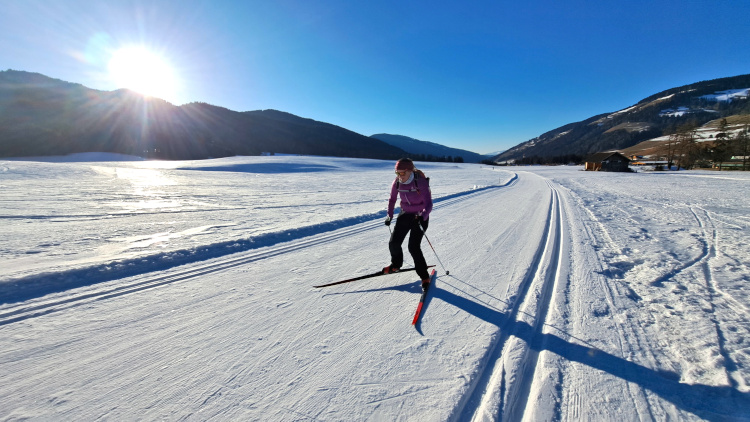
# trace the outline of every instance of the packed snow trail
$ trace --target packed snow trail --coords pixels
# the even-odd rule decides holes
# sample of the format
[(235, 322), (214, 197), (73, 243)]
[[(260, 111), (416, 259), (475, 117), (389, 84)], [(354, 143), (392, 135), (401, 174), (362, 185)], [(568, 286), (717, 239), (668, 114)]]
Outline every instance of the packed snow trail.
[[(311, 287), (348, 276), (363, 275), (387, 264), (388, 231), (380, 218), (339, 226), (332, 230), (163, 270), (88, 285), (0, 307), (0, 419), (72, 419), (401, 420), (626, 420), (669, 419), (746, 420), (750, 411), (743, 341), (750, 329), (742, 281), (744, 257), (749, 256), (743, 235), (750, 226), (744, 203), (724, 200), (721, 207), (711, 207), (712, 179), (696, 185), (708, 199), (688, 206), (672, 205), (665, 214), (659, 191), (643, 184), (639, 198), (617, 202), (617, 183), (643, 183), (642, 176), (589, 175), (574, 170), (516, 168), (506, 183), (441, 196), (431, 216), (430, 239), (451, 274), (437, 273), (416, 328), (410, 324), (422, 287), (414, 274), (404, 273), (319, 289)], [(454, 170), (477, 178), (483, 170)], [(664, 239), (674, 242), (674, 250), (663, 251)], [(430, 264), (432, 252), (425, 243), (423, 249)], [(743, 193), (742, 179), (732, 188)]]
[[(327, 240), (299, 239), (272, 251), (255, 251), (210, 263), (221, 271), (196, 271), (194, 277), (179, 270), (160, 272), (153, 283), (98, 296), (93, 294), (101, 285), (70, 291), (65, 300), (88, 295), (84, 304), (2, 325), (4, 339), (18, 339), (2, 347), (4, 408), (13, 411), (5, 417), (19, 417), (37, 412), (68, 418), (124, 417), (136, 414), (146, 418), (212, 417), (255, 419), (285, 419), (306, 417), (331, 420), (384, 418), (395, 419), (422, 414), (427, 420), (445, 420), (475, 382), (475, 375), (486, 362), (487, 347), (499, 330), (492, 317), (503, 314), (536, 249), (524, 240), (539, 238), (548, 214), (542, 205), (549, 200), (546, 185), (531, 178), (511, 185), (445, 201), (435, 206), (430, 231), (433, 244), (452, 269), (452, 277), (438, 277), (417, 330), (409, 324), (421, 289), (413, 274), (396, 275), (369, 283), (320, 291), (310, 287), (337, 276), (363, 271), (363, 263), (387, 260), (388, 231), (380, 221), (361, 224), (320, 236)], [(169, 282), (170, 273), (183, 273), (176, 282)], [(133, 281), (125, 279), (109, 285), (132, 285)], [(457, 299), (463, 290), (474, 299)]]

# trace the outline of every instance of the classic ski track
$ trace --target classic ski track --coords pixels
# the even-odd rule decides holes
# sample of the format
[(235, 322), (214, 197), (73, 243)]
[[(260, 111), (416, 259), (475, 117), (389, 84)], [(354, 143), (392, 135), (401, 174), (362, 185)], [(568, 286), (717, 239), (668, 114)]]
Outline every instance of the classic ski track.
[(106, 287), (95, 288), (91, 286), (75, 289), (80, 291), (62, 298), (35, 300), (24, 302), (20, 306), (12, 307), (0, 314), (0, 326), (22, 320), (81, 305), (86, 303), (108, 299), (157, 287), (240, 266), (260, 260), (305, 248), (330, 242), (362, 231), (371, 230), (378, 226), (375, 222), (365, 223), (362, 227), (350, 227), (306, 238), (277, 246), (269, 247), (249, 253), (240, 253), (241, 256), (222, 260), (165, 274), (159, 272), (155, 276), (143, 278), (139, 276), (130, 277), (125, 279), (131, 281), (110, 283)]
[[(136, 275), (113, 281), (75, 288), (65, 292), (64, 298), (57, 295), (51, 298), (47, 296), (11, 305), (0, 311), (0, 326), (13, 323), (83, 305), (88, 303), (110, 299), (162, 286), (193, 279), (200, 276), (234, 268), (258, 261), (298, 250), (328, 243), (363, 232), (382, 227), (382, 221), (379, 219), (364, 223), (356, 223), (350, 226), (334, 230), (247, 252), (239, 252), (228, 258), (217, 258), (208, 263), (184, 269), (160, 271), (153, 275)], [(436, 199), (434, 209), (441, 209), (466, 199), (485, 194), (492, 190), (515, 185), (517, 181), (517, 174), (505, 184), (489, 186)]]
[[(546, 321), (553, 293), (559, 283), (559, 272), (561, 267), (563, 234), (562, 219), (562, 209), (559, 192), (550, 180), (546, 180), (551, 192), (549, 222), (549, 229), (546, 234), (545, 250), (539, 265), (535, 281), (541, 284), (539, 297), (526, 295), (522, 308), (530, 306), (535, 310), (533, 321), (533, 336), (525, 344), (523, 356), (519, 363), (520, 371), (520, 377), (513, 384), (509, 386), (507, 410), (500, 409), (503, 420), (522, 420), (527, 410), (528, 402), (541, 352), (544, 348), (544, 340), (542, 329)], [(524, 341), (517, 337), (516, 341)]]
[[(518, 391), (524, 388), (530, 388), (537, 362), (538, 352), (530, 353), (530, 347), (526, 348), (525, 357), (517, 364), (523, 374), (509, 386), (505, 375), (509, 370), (503, 362), (511, 337), (518, 339), (516, 329), (511, 332), (511, 328), (519, 322), (520, 314), (529, 314), (520, 310), (533, 301), (536, 309), (533, 313), (534, 338), (529, 341), (537, 340), (545, 320), (556, 282), (561, 258), (562, 230), (562, 210), (557, 189), (550, 180), (544, 179), (550, 189), (550, 203), (544, 230), (537, 249), (530, 266), (518, 288), (518, 294), (501, 327), (497, 340), (489, 346), (486, 360), (464, 398), (454, 411), (450, 419), (454, 421), (496, 419), (521, 420), (526, 406), (526, 397)], [(538, 303), (529, 293), (533, 286), (541, 283), (542, 299)], [(503, 403), (504, 397), (510, 397), (507, 403)], [(510, 408), (510, 413), (505, 413), (504, 408)]]

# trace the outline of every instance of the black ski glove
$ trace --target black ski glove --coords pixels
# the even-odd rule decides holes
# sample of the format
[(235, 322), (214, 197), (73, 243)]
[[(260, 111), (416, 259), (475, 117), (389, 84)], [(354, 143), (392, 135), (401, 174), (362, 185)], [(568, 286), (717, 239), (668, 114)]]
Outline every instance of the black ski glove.
[(387, 217), (385, 220), (385, 224), (386, 226), (390, 226), (391, 222), (391, 217)]

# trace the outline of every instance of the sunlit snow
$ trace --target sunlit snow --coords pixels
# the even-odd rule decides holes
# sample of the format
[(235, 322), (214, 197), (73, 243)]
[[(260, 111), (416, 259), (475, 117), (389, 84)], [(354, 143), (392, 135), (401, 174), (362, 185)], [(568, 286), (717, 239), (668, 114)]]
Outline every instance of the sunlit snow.
[(79, 155), (54, 159), (0, 160), (0, 260), (0, 420), (409, 420), (748, 420), (750, 409), (750, 174), (741, 172), (591, 173), (576, 167), (490, 167), (471, 164), (417, 163), (430, 178), (435, 206), (422, 250), (439, 271), (418, 325), (410, 323), (422, 289), (414, 273), (402, 273), (319, 289), (312, 286), (376, 271), (388, 264), (389, 229), (383, 222), (394, 162), (324, 157), (240, 157), (200, 161), (141, 161), (109, 156)]

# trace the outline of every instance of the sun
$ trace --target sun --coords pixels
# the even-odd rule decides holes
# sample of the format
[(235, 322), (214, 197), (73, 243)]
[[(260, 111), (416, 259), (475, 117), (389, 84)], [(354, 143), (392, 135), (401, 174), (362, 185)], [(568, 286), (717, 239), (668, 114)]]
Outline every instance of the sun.
[(114, 52), (108, 66), (108, 70), (111, 78), (118, 88), (127, 88), (145, 95), (170, 100), (174, 99), (176, 80), (173, 69), (163, 58), (146, 48), (138, 46), (120, 48)]

